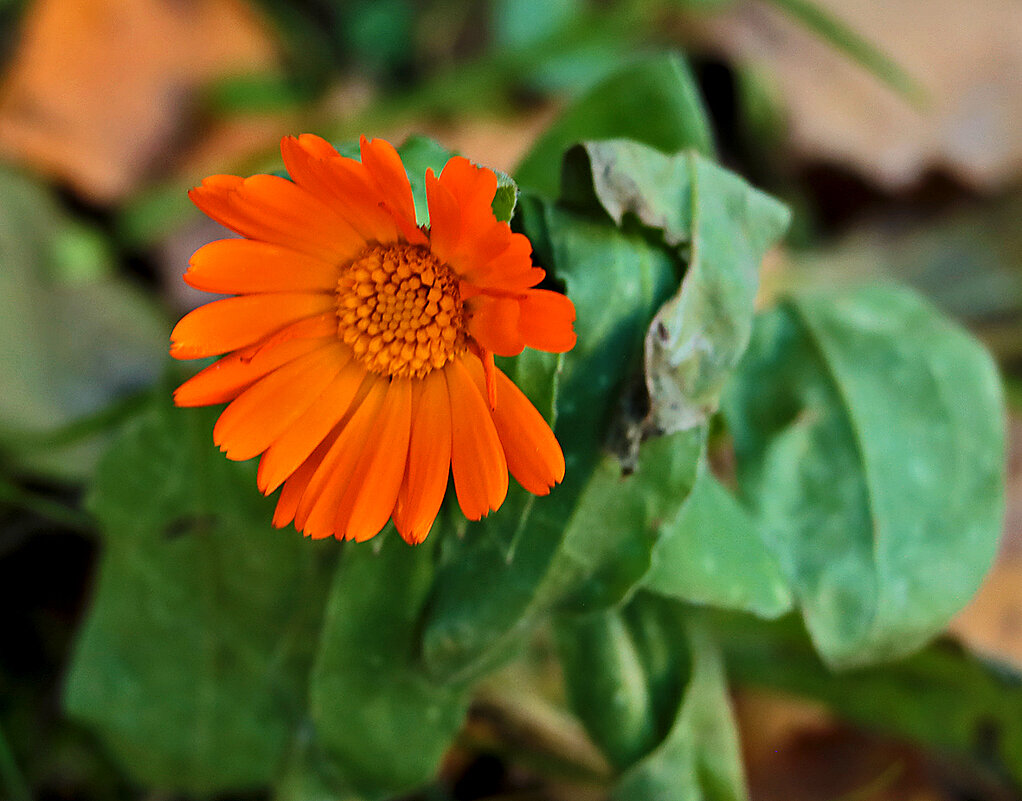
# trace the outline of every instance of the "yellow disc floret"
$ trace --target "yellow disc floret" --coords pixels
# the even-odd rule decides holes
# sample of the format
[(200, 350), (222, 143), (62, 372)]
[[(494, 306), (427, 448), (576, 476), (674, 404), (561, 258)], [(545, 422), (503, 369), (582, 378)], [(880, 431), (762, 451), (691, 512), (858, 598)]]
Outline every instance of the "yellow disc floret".
[(466, 347), (462, 306), (456, 276), (424, 247), (409, 245), (377, 246), (369, 248), (349, 266), (340, 279), (337, 290), (339, 335), (370, 371), (386, 375), (420, 377), (443, 366)]

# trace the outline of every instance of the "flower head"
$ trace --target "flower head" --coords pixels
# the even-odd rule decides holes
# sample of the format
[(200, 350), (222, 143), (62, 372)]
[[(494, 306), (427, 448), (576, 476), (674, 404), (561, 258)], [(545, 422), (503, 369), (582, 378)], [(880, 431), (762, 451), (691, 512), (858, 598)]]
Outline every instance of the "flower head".
[(497, 184), (494, 173), (456, 156), (439, 175), (425, 173), (430, 225), (416, 226), (412, 189), (397, 151), (386, 141), (361, 139), (361, 161), (340, 156), (324, 139), (307, 134), (282, 140), (283, 160), (292, 180), (269, 175), (209, 177), (189, 195), (204, 213), (244, 237), (214, 241), (195, 252), (184, 280), (197, 289), (231, 295), (187, 314), (173, 330), (171, 355), (182, 360), (227, 354), (176, 389), (175, 402), (182, 407), (230, 402), (214, 426), (214, 440), (230, 459), (245, 460), (261, 454), (257, 481), (264, 494), (283, 486), (273, 521), (279, 527), (292, 522), (308, 536), (365, 540), (377, 534), (391, 517), (404, 540), (416, 544), (426, 537), (441, 505), (451, 473), (459, 506), (474, 521), (500, 507), (508, 489), (508, 470), (530, 493), (545, 494), (564, 477), (564, 456), (547, 423), (518, 388), (494, 364), (493, 355), (512, 356), (529, 347), (559, 353), (574, 347), (574, 306), (563, 294), (535, 288), (545, 273), (531, 263), (529, 239), (496, 220), (491, 208)]

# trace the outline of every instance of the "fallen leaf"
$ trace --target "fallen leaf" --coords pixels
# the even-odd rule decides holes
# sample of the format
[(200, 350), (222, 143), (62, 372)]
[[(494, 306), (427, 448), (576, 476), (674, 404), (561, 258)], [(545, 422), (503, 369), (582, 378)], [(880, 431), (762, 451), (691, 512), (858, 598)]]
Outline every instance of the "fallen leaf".
[(273, 68), (277, 57), (268, 35), (248, 5), (236, 0), (36, 0), (26, 12), (18, 45), (0, 89), (0, 154), (70, 184), (80, 194), (93, 202), (110, 203), (128, 194), (147, 173), (163, 164), (192, 120), (201, 91), (214, 77)]
[(915, 183), (927, 169), (944, 168), (974, 187), (988, 189), (1007, 185), (1022, 169), (1022, 33), (1022, 5), (1014, 0), (930, 0), (924, 4), (914, 0), (812, 0), (816, 4), (890, 57), (922, 87), (927, 98), (921, 107), (914, 106), (853, 60), (777, 8), (761, 1), (737, 4), (725, 13), (703, 18), (696, 27), (703, 47), (720, 51), (738, 62), (771, 75), (786, 107), (791, 145), (805, 156), (849, 164), (883, 186), (896, 190)]
[(951, 797), (942, 792), (923, 754), (910, 746), (863, 732), (836, 720), (817, 704), (776, 692), (744, 689), (735, 697), (735, 710), (740, 730), (751, 795), (756, 801), (818, 801), (822, 799), (841, 799), (861, 801), (946, 801)]

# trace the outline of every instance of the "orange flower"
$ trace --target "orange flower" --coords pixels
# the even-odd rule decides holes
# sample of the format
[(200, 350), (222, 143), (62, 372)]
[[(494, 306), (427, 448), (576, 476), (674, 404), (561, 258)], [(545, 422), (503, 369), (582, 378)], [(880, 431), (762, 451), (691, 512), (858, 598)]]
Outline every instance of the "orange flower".
[(410, 184), (397, 151), (386, 141), (361, 139), (361, 162), (340, 156), (324, 139), (307, 134), (282, 140), (283, 159), (292, 181), (270, 175), (209, 177), (189, 197), (206, 214), (245, 238), (214, 241), (195, 252), (184, 278), (193, 288), (236, 296), (214, 301), (186, 315), (173, 330), (171, 355), (182, 360), (228, 354), (181, 385), (174, 394), (179, 407), (229, 403), (214, 427), (214, 440), (231, 460), (245, 460), (261, 454), (257, 485), (266, 495), (284, 485), (272, 522), (279, 527), (292, 522), (308, 536), (365, 540), (376, 535), (391, 517), (402, 537), (413, 545), (425, 539), (438, 512), (452, 472), (458, 503), (468, 519), (477, 520), (501, 506), (508, 488), (508, 470), (527, 491), (543, 496), (564, 476), (564, 456), (547, 423), (519, 389), (494, 364), (492, 355), (515, 356), (526, 346), (561, 353), (574, 347), (574, 305), (562, 294), (534, 288), (545, 272), (531, 264), (531, 243), (494, 217), (491, 207), (497, 184), (494, 173), (459, 157), (449, 160), (438, 179), (430, 170), (425, 175), (430, 225), (417, 227)]

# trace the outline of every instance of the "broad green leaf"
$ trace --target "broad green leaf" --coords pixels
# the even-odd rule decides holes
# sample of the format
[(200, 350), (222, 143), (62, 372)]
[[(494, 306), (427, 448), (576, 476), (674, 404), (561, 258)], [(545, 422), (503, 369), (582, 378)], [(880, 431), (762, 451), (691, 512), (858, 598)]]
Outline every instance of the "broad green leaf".
[(641, 583), (645, 589), (690, 603), (748, 611), (765, 618), (774, 618), (790, 610), (792, 603), (791, 592), (775, 556), (768, 550), (756, 523), (734, 497), (704, 468), (677, 516), (664, 527), (652, 553), (652, 565)]
[(620, 773), (654, 750), (672, 729), (690, 674), (690, 659), (683, 633), (678, 604), (649, 594), (641, 594), (621, 607), (587, 615), (555, 616), (554, 629), (567, 699), (592, 738)]
[(419, 620), (434, 574), (432, 546), (411, 548), (390, 529), (371, 545), (346, 545), (334, 579), (310, 689), (312, 717), (320, 744), (344, 776), (367, 798), (388, 798), (429, 781), (462, 722), (469, 701), (463, 688), (436, 685), (426, 674), (417, 658)]
[(658, 741), (654, 719), (650, 713), (652, 702), (646, 671), (628, 626), (618, 610), (613, 609), (607, 612), (560, 619), (556, 625), (557, 650), (564, 676), (564, 691), (573, 710), (585, 724), (591, 738), (615, 767), (622, 768), (630, 765), (652, 749)]
[(664, 54), (646, 58), (626, 66), (597, 85), (570, 105), (539, 139), (516, 169), (515, 176), (521, 186), (549, 197), (557, 194), (562, 156), (572, 145), (586, 140), (627, 137), (669, 153), (691, 147), (709, 156), (713, 151), (712, 136), (695, 80), (684, 61), (677, 55)]
[(1022, 676), (1016, 668), (982, 659), (948, 638), (939, 640), (900, 662), (832, 674), (820, 660), (799, 622), (791, 617), (769, 624), (736, 615), (713, 617), (731, 677), (739, 683), (775, 689), (822, 701), (840, 716), (875, 731), (920, 744), (937, 751), (943, 764), (963, 761), (983, 773), (992, 772), (1022, 789)]
[(639, 591), (627, 604), (619, 608), (628, 628), (628, 632), (644, 671), (651, 704), (649, 713), (654, 722), (657, 735), (654, 746), (661, 744), (674, 725), (680, 704), (691, 676), (691, 656), (684, 633), (684, 607), (670, 599)]
[(94, 731), (133, 778), (148, 785), (199, 795), (263, 786), (277, 775), (294, 729), (304, 716), (306, 681), (326, 593), (331, 543), (318, 544), (270, 526), (272, 504), (257, 493), (251, 469), (223, 459), (210, 442), (213, 413), (171, 408), (168, 400), (158, 403), (117, 441), (100, 464), (87, 503), (101, 525), (105, 544), (95, 596), (72, 661), (64, 693), (67, 712)]
[(112, 402), (153, 382), (165, 357), (167, 324), (148, 298), (128, 284), (110, 276), (109, 248), (99, 235), (70, 218), (42, 186), (9, 169), (0, 167), (0, 193), (4, 198), (0, 214), (0, 339), (5, 344), (0, 358), (0, 445), (21, 467), (67, 479), (81, 479), (93, 468), (100, 447), (95, 438), (59, 447), (40, 447), (44, 435), (100, 410)]
[(610, 797), (618, 801), (677, 798), (687, 801), (739, 801), (746, 797), (736, 732), (729, 704), (727, 686), (719, 650), (708, 629), (679, 604), (641, 593), (622, 609), (583, 617), (560, 618), (555, 629), (568, 700), (590, 735), (619, 771), (619, 780)]
[(560, 619), (555, 628), (558, 653), (564, 676), (565, 693), (572, 708), (584, 724), (591, 738), (616, 768), (622, 769), (632, 764), (654, 747), (659, 739), (652, 711), (654, 706), (647, 674), (636, 644), (619, 609), (601, 613)]
[(851, 290), (799, 294), (759, 319), (748, 353), (728, 391), (724, 409), (734, 438), (740, 486), (791, 582), (817, 649), (831, 666), (849, 667), (898, 657), (916, 650), (941, 629), (975, 592), (995, 553), (1004, 506), (1004, 426), (1001, 392), (995, 366), (980, 345), (908, 290), (878, 285)]
[(273, 785), (273, 801), (366, 801), (365, 797), (353, 787), (350, 779), (339, 762), (326, 753), (318, 739), (311, 721), (306, 721), (297, 732), (285, 763)]
[(789, 213), (781, 203), (749, 186), (744, 180), (692, 151), (667, 156), (634, 141), (589, 142), (572, 151), (566, 160), (564, 191), (575, 203), (599, 205), (619, 225), (630, 215), (647, 227), (662, 231), (664, 242), (686, 257), (689, 264), (679, 291), (658, 312), (645, 343), (646, 379), (652, 406), (649, 419), (655, 429), (669, 433), (702, 425), (716, 409), (722, 388), (742, 354), (750, 337), (760, 264), (767, 249), (776, 243), (788, 225)]
[[(446, 537), (443, 560), (434, 587), (424, 632), (424, 654), (430, 670), (447, 679), (480, 669), (480, 659), (508, 644), (527, 625), (526, 616), (536, 611), (537, 592), (548, 572), (566, 525), (600, 458), (608, 428), (618, 409), (617, 397), (626, 379), (640, 370), (637, 355), (650, 318), (675, 285), (674, 266), (668, 255), (647, 244), (643, 238), (531, 200), (522, 206), (522, 219), (531, 220), (539, 262), (556, 273), (576, 306), (578, 345), (562, 358), (557, 385), (556, 431), (568, 465), (564, 482), (543, 498), (537, 498), (513, 485), (501, 510), (479, 523), (464, 525), (463, 537)], [(556, 361), (547, 356), (538, 357), (548, 388), (555, 380)]]
[(679, 621), (679, 630), (665, 632), (665, 639), (683, 653), (688, 652), (691, 660), (690, 675), (674, 720), (665, 738), (652, 752), (625, 771), (611, 795), (612, 801), (647, 801), (651, 799), (684, 799), (688, 801), (743, 801), (747, 796), (736, 727), (731, 710), (725, 673), (718, 644), (703, 623), (695, 618)]
[[(618, 458), (601, 455), (624, 381), (638, 374), (637, 356), (655, 309), (661, 308), (654, 329), (682, 340), (672, 349), (652, 345), (657, 364), (674, 359), (667, 367), (655, 367), (654, 414), (669, 404), (659, 402), (680, 378), (703, 419), (745, 345), (751, 322), (759, 258), (788, 218), (781, 206), (693, 153), (670, 158), (633, 142), (594, 143), (568, 161), (565, 173), (566, 202), (599, 212), (605, 223), (530, 199), (520, 209), (520, 224), (532, 239), (538, 262), (551, 269), (576, 305), (579, 345), (564, 357), (557, 392), (557, 432), (568, 462), (566, 481), (547, 499), (534, 499), (517, 490), (492, 521), (469, 527), (453, 547), (442, 571), (425, 636), (426, 661), (441, 675), (456, 675), (537, 612), (560, 603), (593, 609), (622, 601), (649, 565), (650, 553), (663, 522), (674, 518), (694, 480), (702, 420), (692, 415), (677, 425), (679, 402), (659, 416), (657, 429), (687, 434), (659, 444), (647, 444), (645, 462), (636, 475), (624, 479)], [(624, 233), (606, 224), (640, 208), (650, 209), (649, 224), (660, 228), (669, 247), (656, 247), (642, 231)], [(680, 294), (661, 307), (674, 283), (673, 274), (687, 240), (692, 260)], [(485, 601), (478, 600), (479, 586), (488, 587)], [(640, 185), (629, 184), (628, 174), (639, 177)]]
[(561, 609), (588, 612), (616, 604), (626, 598), (650, 567), (652, 553), (658, 541), (682, 507), (695, 481), (702, 454), (703, 430), (697, 429), (652, 439), (642, 444), (634, 471), (625, 475), (619, 457), (608, 455), (603, 457), (564, 525), (563, 538), (539, 594), (541, 602), (555, 604)]

